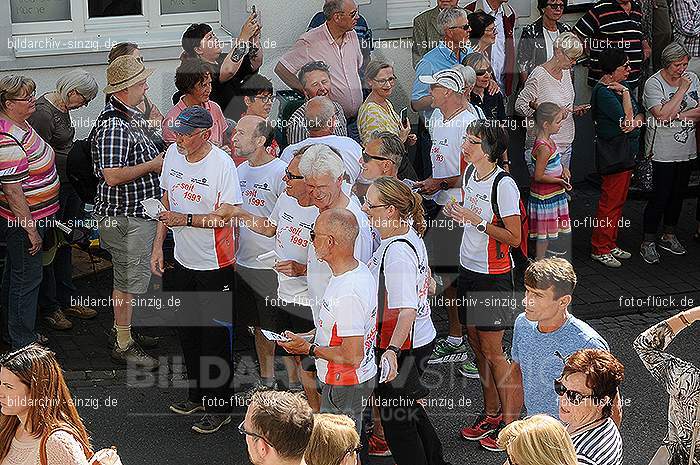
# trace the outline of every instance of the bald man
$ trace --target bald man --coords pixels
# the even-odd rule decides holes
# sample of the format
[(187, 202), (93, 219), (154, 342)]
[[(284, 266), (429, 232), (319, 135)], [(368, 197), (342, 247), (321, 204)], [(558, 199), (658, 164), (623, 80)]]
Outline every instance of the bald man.
[[(258, 261), (257, 257), (274, 249), (275, 239), (254, 231), (250, 223), (243, 221), (240, 229), (238, 249), (236, 253), (237, 264), (236, 273), (239, 280), (239, 289), (236, 296), (237, 325), (255, 327), (255, 345), (259, 361), (261, 381), (267, 387), (275, 386), (274, 365), (274, 355), (275, 345), (264, 337), (260, 331), (260, 327), (267, 329), (273, 328), (276, 310), (270, 300), (276, 293), (277, 275), (270, 263)], [(285, 191), (284, 175), (287, 164), (269, 153), (268, 149), (273, 141), (274, 128), (265, 118), (251, 115), (242, 117), (238, 122), (233, 139), (236, 154), (246, 159), (238, 168), (240, 187), (243, 198), (242, 209), (257, 217), (268, 218), (281, 194)]]
[(344, 414), (354, 419), (357, 431), (361, 430), (362, 412), (372, 392), (377, 368), (374, 356), (377, 319), (377, 284), (367, 266), (354, 258), (354, 245), (360, 229), (354, 214), (349, 210), (341, 208), (332, 208), (321, 212), (315, 224), (311, 236), (318, 259), (326, 262), (332, 271), (332, 275), (322, 299), (319, 311), (314, 313), (314, 324), (317, 329), (313, 344), (291, 332), (286, 332), (289, 342), (279, 344), (291, 353), (307, 355), (315, 358), (318, 379), (322, 384), (321, 403), (321, 412)]
[(309, 100), (305, 112), (305, 120), (309, 133), (309, 137), (296, 144), (289, 145), (282, 153), (280, 157), (283, 161), (288, 162), (293, 158), (293, 154), (303, 147), (310, 145), (323, 144), (332, 147), (340, 153), (347, 174), (351, 185), (355, 183), (360, 175), (361, 168), (360, 163), (362, 155), (362, 146), (349, 137), (335, 135), (334, 130), (336, 123), (335, 108), (333, 102), (327, 96), (318, 96)]

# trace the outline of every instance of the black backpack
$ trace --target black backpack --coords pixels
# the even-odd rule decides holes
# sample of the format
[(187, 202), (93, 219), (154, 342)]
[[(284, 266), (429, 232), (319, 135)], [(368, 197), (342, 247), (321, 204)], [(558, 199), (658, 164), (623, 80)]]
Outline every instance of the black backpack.
[(87, 139), (77, 140), (74, 143), (67, 157), (67, 175), (69, 181), (82, 201), (86, 203), (93, 203), (97, 194), (98, 178), (95, 174), (94, 163), (91, 150), (93, 141), (97, 128), (107, 120), (112, 117), (116, 117), (127, 123), (131, 122), (127, 115), (123, 112), (116, 110), (111, 110), (100, 115), (90, 133)]
[[(528, 256), (528, 238), (529, 232), (527, 211), (521, 197), (519, 201), (519, 205), (521, 224), (521, 244), (517, 247), (510, 247), (497, 241), (496, 245), (498, 252), (498, 257), (501, 258), (510, 250), (512, 259), (514, 286), (516, 291), (524, 291), (524, 279), (525, 271), (531, 262)], [(498, 204), (498, 186), (500, 181), (506, 177), (511, 177), (509, 173), (502, 171), (497, 174), (492, 186), (491, 199), (492, 209), (496, 218), (495, 226), (504, 227)], [(474, 165), (469, 165), (464, 175), (465, 185), (469, 178), (475, 170)]]

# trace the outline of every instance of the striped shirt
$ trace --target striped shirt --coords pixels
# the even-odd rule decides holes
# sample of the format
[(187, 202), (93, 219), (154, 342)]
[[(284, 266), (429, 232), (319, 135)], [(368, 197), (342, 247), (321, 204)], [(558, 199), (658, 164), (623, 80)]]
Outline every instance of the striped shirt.
[(641, 6), (636, 0), (631, 0), (631, 12), (627, 14), (617, 0), (601, 0), (585, 13), (575, 25), (574, 31), (583, 38), (590, 51), (590, 56), (588, 76), (588, 85), (592, 87), (599, 81), (603, 74), (598, 63), (599, 54), (606, 48), (618, 48), (625, 51), (630, 62), (631, 70), (627, 83), (634, 89), (638, 84), (644, 57), (643, 55), (642, 42), (644, 38), (641, 26), (642, 19)]
[[(56, 213), (59, 208), (58, 197), (60, 185), (55, 165), (55, 153), (51, 146), (45, 142), (33, 128), (27, 123), (29, 129), (25, 131), (10, 121), (0, 118), (0, 183), (7, 184), (20, 182), (33, 219), (38, 220), (48, 217)], [(4, 192), (0, 191), (0, 217), (10, 220), (17, 218), (11, 210)], [(20, 147), (17, 142), (22, 143)]]
[[(288, 145), (292, 145), (309, 138), (309, 133), (305, 116), (305, 112), (308, 102), (308, 100), (294, 112), (287, 123), (286, 133)], [(333, 100), (333, 104), (335, 108), (336, 122), (333, 133), (338, 136), (347, 136), (347, 122), (341, 105)]]
[(571, 438), (575, 448), (579, 465), (622, 465), (623, 448), (621, 436), (617, 427), (610, 417), (603, 424), (597, 427), (583, 432), (579, 434), (574, 434)]

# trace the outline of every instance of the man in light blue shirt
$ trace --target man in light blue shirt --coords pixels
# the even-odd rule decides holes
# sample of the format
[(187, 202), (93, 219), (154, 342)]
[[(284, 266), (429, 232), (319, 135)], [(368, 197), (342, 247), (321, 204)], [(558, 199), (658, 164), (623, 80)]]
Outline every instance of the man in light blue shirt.
[(472, 50), (469, 46), (469, 35), (470, 29), (467, 17), (467, 12), (461, 8), (448, 8), (440, 12), (437, 20), (438, 26), (443, 32), (443, 40), (434, 48), (424, 55), (416, 66), (416, 72), (411, 99), (411, 106), (414, 111), (421, 112), (422, 117), (427, 121), (432, 113), (430, 90), (430, 86), (419, 81), (419, 76), (431, 76), (440, 71), (451, 68), (462, 60)]
[[(587, 348), (609, 350), (609, 345), (594, 329), (568, 312), (577, 278), (572, 266), (568, 261), (560, 258), (548, 258), (532, 263), (525, 272), (525, 312), (518, 316), (515, 323), (511, 356), (512, 360), (510, 377), (504, 382), (508, 393), (503, 408), (502, 424), (494, 434), (496, 437), (503, 424), (508, 424), (518, 419), (524, 402), (528, 415), (545, 414), (558, 418), (558, 397), (554, 389), (554, 381), (560, 377), (566, 358), (576, 351)], [(619, 425), (621, 418), (619, 394), (614, 401), (612, 419)]]

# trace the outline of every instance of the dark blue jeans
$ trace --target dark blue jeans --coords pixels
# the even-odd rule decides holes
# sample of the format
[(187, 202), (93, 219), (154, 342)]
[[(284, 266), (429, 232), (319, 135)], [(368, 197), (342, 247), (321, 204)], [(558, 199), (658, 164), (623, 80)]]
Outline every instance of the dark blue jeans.
[[(30, 242), (26, 231), (21, 227), (14, 224), (10, 225), (4, 217), (0, 222), (0, 236), (6, 240), (6, 262), (2, 282), (1, 300), (3, 309), (3, 322), (7, 323), (7, 333), (3, 335), (8, 338), (13, 349), (19, 349), (36, 341), (37, 337), (35, 330), (36, 317), (39, 289), (42, 279), (42, 251), (33, 256), (29, 254)], [(38, 222), (36, 226), (41, 238), (45, 238), (46, 226), (50, 219), (45, 219)]]
[[(57, 310), (71, 307), (71, 298), (77, 290), (72, 281), (72, 248), (67, 245), (57, 249), (53, 262), (43, 268), (43, 279), (40, 287), (39, 300), (39, 306), (42, 315), (48, 315)], [(83, 203), (70, 183), (61, 183), (59, 198), (60, 208), (56, 218), (73, 229), (84, 218)]]

